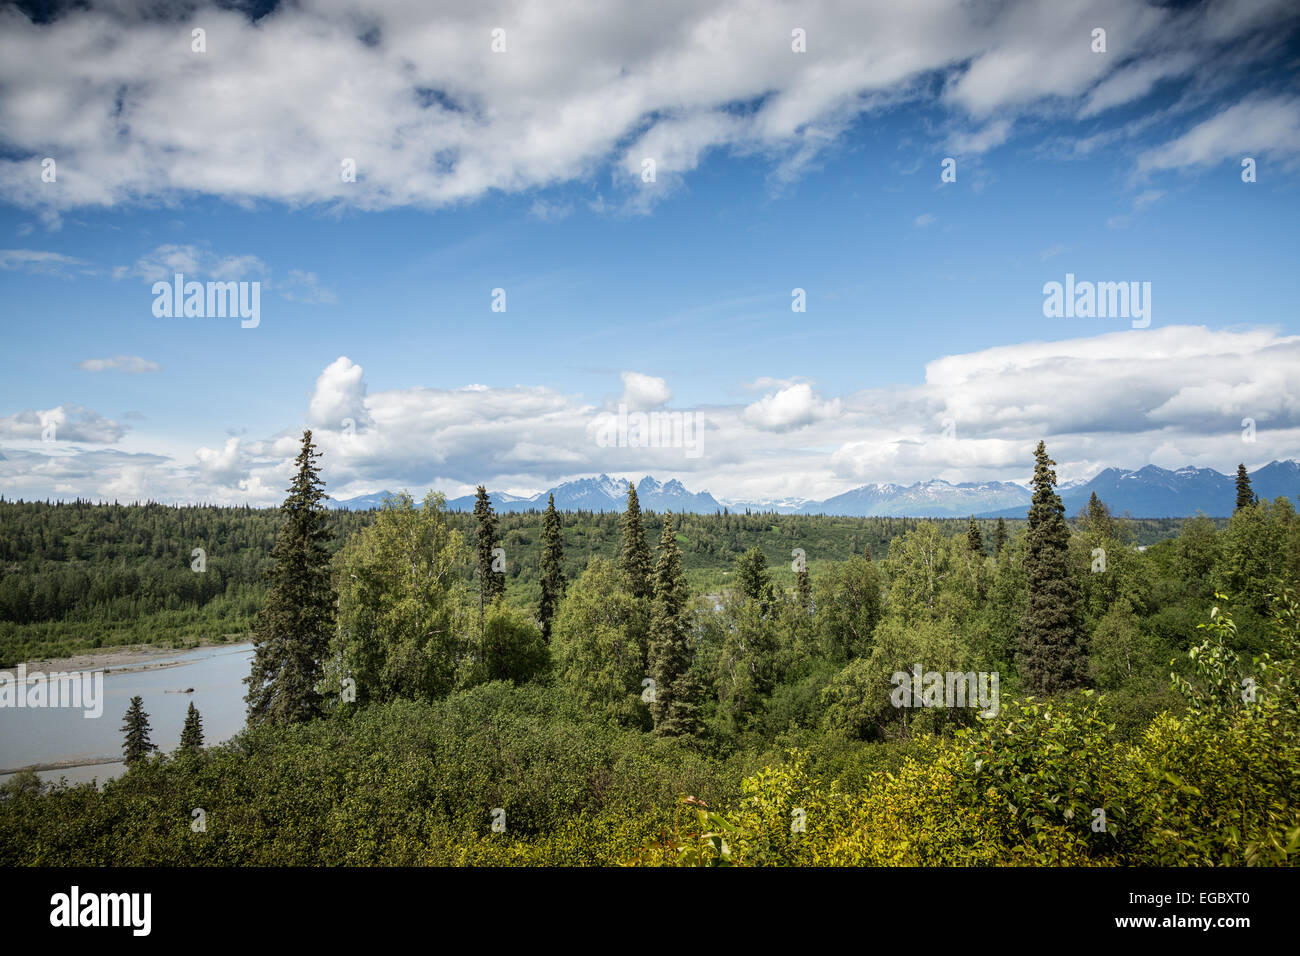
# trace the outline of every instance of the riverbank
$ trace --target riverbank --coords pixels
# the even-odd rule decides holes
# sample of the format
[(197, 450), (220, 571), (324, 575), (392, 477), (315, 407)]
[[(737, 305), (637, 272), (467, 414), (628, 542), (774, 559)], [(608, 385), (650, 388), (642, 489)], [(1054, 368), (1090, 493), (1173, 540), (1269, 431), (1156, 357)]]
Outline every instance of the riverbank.
[[(245, 642), (210, 639), (201, 639), (181, 647), (141, 644), (86, 651), (63, 657), (33, 659), (23, 662), (28, 676), (37, 671), (43, 672), (102, 671), (106, 673), (127, 673), (181, 666), (188, 662), (178, 658), (192, 651), (213, 647), (233, 647)], [(2, 668), (0, 673), (13, 673), (16, 668)]]

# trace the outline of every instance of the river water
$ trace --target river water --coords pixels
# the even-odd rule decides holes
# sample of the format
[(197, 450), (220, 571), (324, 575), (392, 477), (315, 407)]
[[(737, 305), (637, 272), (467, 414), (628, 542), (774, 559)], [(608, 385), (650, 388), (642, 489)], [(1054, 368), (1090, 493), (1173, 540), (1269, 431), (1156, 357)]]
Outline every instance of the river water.
[[(14, 770), (28, 766), (77, 761), (83, 765), (39, 772), (40, 778), (54, 782), (64, 777), (70, 783), (102, 781), (122, 773), (123, 718), (133, 696), (140, 695), (150, 721), (152, 742), (168, 753), (177, 746), (188, 706), (192, 701), (201, 714), (205, 747), (225, 741), (243, 728), (246, 714), (244, 677), (250, 673), (253, 651), (251, 644), (206, 647), (151, 660), (152, 669), (103, 675), (103, 716), (86, 718), (78, 708), (26, 708), (0, 707), (0, 770)], [(0, 783), (13, 775), (1, 774)]]

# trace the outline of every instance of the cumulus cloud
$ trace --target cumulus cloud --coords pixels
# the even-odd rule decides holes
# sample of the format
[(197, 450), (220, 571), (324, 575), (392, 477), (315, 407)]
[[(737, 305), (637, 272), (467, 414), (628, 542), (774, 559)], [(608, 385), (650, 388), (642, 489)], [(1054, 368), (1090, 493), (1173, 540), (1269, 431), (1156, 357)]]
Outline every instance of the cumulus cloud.
[(158, 363), (147, 360), (139, 356), (124, 356), (120, 355), (110, 358), (94, 358), (81, 361), (78, 365), (80, 369), (91, 372), (116, 371), (132, 374), (137, 374), (161, 371)]
[[(636, 2), (531, 4), (521, 0), (469, 5), (405, 0), (362, 15), (342, 0), (308, 0), (275, 6), (255, 21), (229, 4), (188, 3), (174, 7), (89, 0), (34, 24), (13, 4), (0, 9), (0, 124), (6, 147), (0, 178), (5, 194), (56, 226), (60, 209), (207, 194), (242, 202), (345, 205), (367, 209), (446, 206), (498, 191), (519, 192), (582, 180), (610, 169), (633, 206), (672, 189), (713, 149), (770, 157), (775, 184), (794, 178), (862, 114), (938, 97), (964, 130), (954, 141), (972, 153), (992, 148), (1008, 138), (1018, 117), (1069, 106), (1087, 118), (1145, 95), (1162, 79), (1214, 74), (1226, 83), (1283, 41), (1296, 10), (1285, 0), (1179, 7), (1109, 0), (1085, 4), (973, 4), (960, 0), (855, 4), (814, 0), (793, 10), (781, 0), (665, 0), (651, 9)], [(1291, 136), (1284, 117), (1258, 116), (1242, 128)], [(40, 160), (58, 158), (58, 189), (40, 180)], [(1091, 29), (1107, 23), (1108, 53), (1091, 52)], [(791, 52), (790, 32), (795, 25), (807, 31), (807, 53)], [(207, 53), (192, 52), (190, 30), (206, 29)], [(652, 184), (640, 178), (644, 158), (654, 159), (660, 174)], [(492, 52), (492, 29), (505, 29), (505, 52)], [(355, 161), (355, 182), (339, 175), (345, 159)]]
[(619, 401), (634, 409), (651, 409), (665, 404), (673, 397), (665, 379), (647, 375), (633, 371), (623, 371), (621, 375), (625, 388)]
[(831, 418), (840, 414), (841, 404), (837, 398), (827, 401), (819, 399), (808, 384), (803, 383), (790, 386), (764, 396), (756, 402), (746, 407), (744, 412), (746, 420), (760, 428), (768, 430), (781, 431), (802, 427), (820, 419)]
[(370, 419), (367, 413), (365, 403), (366, 389), (363, 378), (363, 368), (344, 356), (340, 356), (323, 371), (316, 381), (309, 408), (309, 418), (312, 423), (330, 428), (343, 429), (345, 421), (351, 420), (353, 428), (369, 423)]
[(202, 477), (208, 481), (220, 485), (234, 486), (248, 477), (248, 468), (241, 455), (239, 438), (228, 438), (222, 449), (217, 450), (201, 447), (196, 450), (195, 455), (199, 463), (199, 471)]
[(125, 427), (89, 408), (74, 403), (43, 410), (26, 410), (0, 419), (0, 439), (31, 440), (46, 442), (77, 442), (109, 444), (119, 441), (125, 433)]
[[(366, 389), (362, 367), (344, 355), (322, 370), (306, 411), (331, 496), (344, 497), (384, 490), (436, 488), (457, 496), (479, 483), (515, 493), (534, 493), (564, 480), (592, 475), (675, 477), (728, 500), (826, 497), (869, 482), (1028, 480), (1036, 441), (1045, 438), (1063, 480), (1090, 476), (1105, 466), (1205, 466), (1229, 472), (1243, 457), (1251, 468), (1272, 459), (1300, 458), (1300, 338), (1265, 329), (1217, 331), (1191, 326), (1168, 326), (998, 347), (934, 359), (918, 383), (822, 396), (806, 380), (762, 379), (763, 395), (754, 402), (646, 411), (655, 415), (691, 415), (699, 437), (697, 456), (670, 442), (638, 447), (598, 440), (609, 407), (543, 386)], [(0, 485), (10, 494), (156, 498), (162, 500), (273, 504), (282, 499), (304, 427), (287, 421), (281, 433), (261, 438), (232, 437), (185, 455), (98, 455), (69, 441), (114, 441), (122, 429), (86, 410), (70, 406), (0, 418), (0, 439), (17, 439), (0, 462)], [(41, 442), (41, 425), (53, 414), (60, 422), (57, 442)], [(1255, 444), (1242, 445), (1242, 420), (1256, 422)]]

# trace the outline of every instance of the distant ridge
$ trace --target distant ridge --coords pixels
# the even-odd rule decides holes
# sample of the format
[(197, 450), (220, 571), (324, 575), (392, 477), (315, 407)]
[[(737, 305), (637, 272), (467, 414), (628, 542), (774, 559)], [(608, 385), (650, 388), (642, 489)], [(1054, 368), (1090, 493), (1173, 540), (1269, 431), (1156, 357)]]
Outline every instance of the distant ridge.
[[(636, 483), (641, 508), (657, 512), (710, 513), (723, 510), (866, 517), (1025, 517), (1032, 496), (1027, 488), (1014, 482), (950, 482), (938, 479), (906, 485), (875, 482), (823, 500), (784, 499), (777, 501), (719, 501), (707, 491), (692, 493), (676, 478), (662, 483), (648, 475)], [(1212, 469), (1187, 467), (1173, 471), (1149, 465), (1135, 471), (1109, 467), (1088, 481), (1064, 483), (1059, 489), (1068, 516), (1074, 516), (1094, 492), (1115, 513), (1143, 517), (1190, 517), (1200, 512), (1212, 517), (1227, 517), (1235, 507), (1235, 475), (1226, 475)], [(604, 475), (565, 482), (547, 491), (528, 497), (489, 492), (495, 511), (505, 513), (545, 509), (549, 493), (554, 495), (557, 508), (563, 511), (619, 512), (626, 508), (627, 481)], [(1262, 498), (1300, 495), (1300, 461), (1274, 461), (1251, 474), (1252, 488)], [(360, 510), (380, 507), (390, 491), (328, 502), (330, 508)], [(472, 511), (475, 499), (473, 494), (447, 500), (448, 511)]]
[[(1199, 512), (1211, 517), (1228, 517), (1234, 511), (1236, 498), (1235, 475), (1226, 475), (1209, 468), (1184, 467), (1174, 471), (1148, 465), (1138, 470), (1106, 469), (1087, 482), (1071, 485), (1060, 490), (1067, 516), (1073, 516), (1087, 504), (1093, 491), (1115, 513), (1143, 517), (1190, 517)], [(1259, 498), (1294, 497), (1300, 494), (1300, 461), (1274, 461), (1250, 474), (1252, 489)], [(1028, 509), (1016, 507), (983, 513), (982, 517), (1023, 517)]]

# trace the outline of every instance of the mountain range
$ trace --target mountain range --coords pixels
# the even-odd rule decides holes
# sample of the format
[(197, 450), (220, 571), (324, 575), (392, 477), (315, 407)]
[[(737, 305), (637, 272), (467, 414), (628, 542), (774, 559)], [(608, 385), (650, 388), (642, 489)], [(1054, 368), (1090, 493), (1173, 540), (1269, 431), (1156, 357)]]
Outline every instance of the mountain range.
[[(1025, 517), (1031, 500), (1031, 490), (1015, 482), (949, 482), (938, 478), (905, 486), (891, 483), (869, 484), (824, 500), (786, 499), (775, 501), (718, 500), (707, 491), (691, 492), (676, 478), (662, 483), (648, 475), (637, 483), (638, 500), (644, 510), (684, 513), (711, 513), (722, 510), (853, 516), (928, 517)], [(1135, 470), (1108, 468), (1089, 480), (1063, 483), (1058, 489), (1068, 516), (1076, 515), (1094, 492), (1114, 513), (1136, 517), (1188, 517), (1200, 512), (1213, 517), (1229, 516), (1235, 505), (1235, 475), (1226, 475), (1212, 469), (1187, 467), (1173, 471), (1151, 465)], [(529, 497), (491, 491), (493, 507), (498, 513), (543, 510), (551, 493), (560, 511), (621, 511), (625, 508), (628, 481), (604, 475), (574, 480)], [(1253, 491), (1262, 498), (1300, 495), (1300, 461), (1274, 461), (1251, 474)], [(380, 507), (389, 491), (339, 501), (330, 500), (329, 507), (362, 510)], [(448, 511), (472, 511), (476, 497), (469, 495), (447, 500)]]

